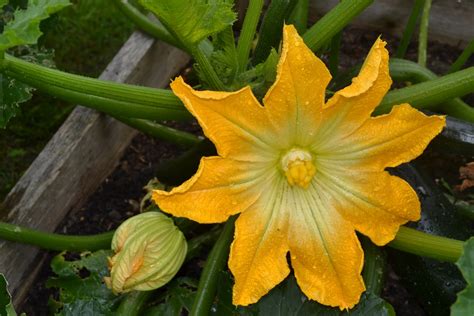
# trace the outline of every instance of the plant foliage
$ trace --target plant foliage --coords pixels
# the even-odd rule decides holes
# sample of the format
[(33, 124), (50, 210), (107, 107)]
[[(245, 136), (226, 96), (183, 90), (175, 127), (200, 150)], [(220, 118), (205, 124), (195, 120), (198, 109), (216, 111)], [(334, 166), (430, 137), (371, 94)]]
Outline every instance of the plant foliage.
[(108, 275), (107, 262), (107, 257), (113, 254), (111, 251), (106, 251), (102, 250), (94, 253), (82, 253), (79, 259), (74, 261), (70, 261), (66, 260), (66, 253), (62, 253), (54, 257), (51, 263), (52, 271), (58, 275), (47, 280), (47, 287), (52, 287), (59, 288), (60, 293), (58, 301), (51, 301), (56, 308), (55, 313), (58, 315), (110, 315), (116, 307), (121, 297), (115, 296), (105, 285), (103, 281), (104, 276)]
[(462, 291), (458, 293), (458, 297), (456, 302), (452, 305), (451, 310), (451, 315), (454, 316), (470, 315), (474, 314), (474, 237), (472, 237), (465, 243), (462, 255), (456, 263), (463, 275), (467, 283), (466, 288)]
[(0, 316), (15, 316), (17, 315), (13, 307), (10, 293), (9, 293), (7, 288), (8, 284), (3, 274), (0, 273)]
[(221, 31), (232, 24), (236, 17), (235, 13), (232, 10), (232, 2), (225, 0), (178, 0), (170, 1), (148, 0), (140, 0), (139, 2), (147, 9), (154, 13), (167, 28), (174, 35), (187, 47), (191, 47), (195, 46), (205, 38)]

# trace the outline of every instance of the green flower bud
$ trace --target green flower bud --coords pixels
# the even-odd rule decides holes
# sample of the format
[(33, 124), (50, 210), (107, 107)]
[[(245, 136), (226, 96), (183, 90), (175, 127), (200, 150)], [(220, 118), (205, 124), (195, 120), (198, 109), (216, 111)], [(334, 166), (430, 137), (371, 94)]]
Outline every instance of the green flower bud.
[(168, 283), (175, 275), (183, 264), (187, 251), (187, 245), (184, 235), (174, 224), (171, 218), (159, 212), (147, 212), (128, 219), (115, 232), (112, 242), (112, 250), (116, 253), (109, 260), (110, 277), (104, 278), (107, 286), (116, 294), (135, 290), (144, 291), (156, 289)]

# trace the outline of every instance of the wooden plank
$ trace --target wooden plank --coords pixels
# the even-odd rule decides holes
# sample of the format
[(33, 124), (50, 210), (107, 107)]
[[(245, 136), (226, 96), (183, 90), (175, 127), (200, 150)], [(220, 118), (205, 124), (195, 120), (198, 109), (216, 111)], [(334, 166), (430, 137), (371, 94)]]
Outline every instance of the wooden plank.
[[(468, 42), (474, 38), (474, 0), (455, 1), (451, 0), (437, 0), (433, 1), (430, 13), (429, 36), (429, 40), (436, 40), (453, 45), (465, 46)], [(366, 9), (361, 15), (354, 20), (351, 24), (362, 28), (374, 30), (381, 32), (388, 32), (397, 36), (401, 36), (411, 12), (414, 0), (376, 0), (373, 4)], [(310, 1), (310, 21), (313, 23), (321, 16), (327, 12), (337, 4), (340, 0), (329, 0), (325, 1)]]
[[(12, 223), (49, 232), (53, 231), (68, 213), (78, 209), (108, 175), (113, 171), (124, 151), (137, 132), (129, 127), (105, 115), (78, 105), (8, 195), (0, 208), (3, 212), (0, 217)], [(166, 44), (158, 42), (136, 31), (124, 45), (99, 78), (106, 80), (133, 83), (156, 87), (166, 87), (171, 77), (178, 73), (189, 61), (188, 55)], [(36, 273), (35, 264), (39, 249), (32, 247), (0, 240), (0, 271), (6, 275), (16, 305), (22, 301)]]

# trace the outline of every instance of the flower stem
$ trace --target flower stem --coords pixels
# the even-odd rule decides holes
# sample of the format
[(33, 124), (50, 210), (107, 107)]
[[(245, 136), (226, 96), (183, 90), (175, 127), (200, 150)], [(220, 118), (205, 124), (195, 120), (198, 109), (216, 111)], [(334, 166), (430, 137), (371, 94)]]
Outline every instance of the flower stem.
[[(393, 79), (397, 81), (411, 81), (417, 83), (436, 79), (438, 76), (428, 69), (414, 62), (395, 58), (390, 60), (390, 74)], [(460, 98), (453, 98), (455, 99), (448, 100), (442, 103), (439, 107), (443, 112), (454, 117), (462, 119), (466, 121), (474, 123), (474, 109), (467, 104)]]
[(424, 0), (424, 4), (420, 24), (419, 36), (418, 55), (418, 62), (421, 66), (426, 67), (427, 55), (428, 30), (431, 5), (431, 0)]
[(125, 297), (121, 302), (118, 308), (115, 313), (115, 315), (120, 316), (135, 316), (142, 315), (142, 311), (146, 302), (154, 293), (154, 291), (133, 291), (125, 296)]
[(374, 113), (377, 114), (388, 113), (393, 105), (400, 104), (407, 102), (419, 109), (431, 109), (443, 102), (469, 93), (474, 92), (474, 66), (460, 71), (435, 79), (396, 90), (390, 91), (385, 97)]
[(373, 0), (352, 0), (350, 1), (342, 1), (324, 16), (304, 33), (303, 38), (306, 44), (311, 50), (316, 51), (322, 48), (327, 43), (353, 19), (358, 15), (366, 8), (373, 3)]
[(193, 306), (190, 313), (191, 316), (203, 316), (208, 315), (213, 302), (217, 286), (217, 278), (220, 271), (224, 268), (226, 260), (228, 256), (229, 248), (233, 237), (234, 225), (236, 217), (231, 217), (226, 223), (223, 230), (209, 255), (202, 273)]
[(462, 253), (463, 249), (463, 242), (461, 241), (444, 237), (431, 235), (417, 230), (402, 226), (398, 232), (394, 240), (387, 245), (390, 247), (417, 255), (431, 258), (442, 261), (455, 262), (458, 260)]
[(30, 229), (7, 223), (0, 222), (0, 238), (10, 241), (24, 243), (40, 247), (44, 249), (60, 251), (65, 250), (73, 251), (109, 249), (114, 232), (109, 232), (95, 235), (83, 236), (72, 236), (50, 233), (46, 233)]
[(460, 55), (456, 60), (451, 66), (447, 73), (450, 73), (455, 72), (461, 69), (461, 68), (466, 62), (469, 58), (474, 52), (474, 40), (472, 40), (466, 47)]
[(186, 50), (184, 46), (171, 35), (168, 31), (159, 21), (153, 22), (146, 16), (140, 12), (137, 8), (128, 2), (128, 0), (112, 0), (118, 9), (131, 21), (142, 30), (146, 33), (156, 38), (181, 49)]
[(395, 57), (398, 58), (403, 58), (405, 55), (409, 44), (411, 40), (417, 24), (420, 15), (422, 11), (423, 5), (425, 0), (415, 0), (411, 13), (406, 26), (402, 35), (401, 40), (396, 52)]
[(249, 56), (253, 40), (254, 39), (257, 27), (264, 2), (263, 0), (250, 0), (249, 3), (244, 20), (238, 41), (237, 48), (238, 63), (239, 67), (238, 71), (239, 73), (246, 70), (249, 58)]

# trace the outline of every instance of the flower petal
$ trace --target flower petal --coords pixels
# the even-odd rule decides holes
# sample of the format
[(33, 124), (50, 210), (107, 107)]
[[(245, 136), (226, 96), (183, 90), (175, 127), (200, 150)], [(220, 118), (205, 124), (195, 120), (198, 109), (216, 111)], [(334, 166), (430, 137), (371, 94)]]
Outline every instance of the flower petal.
[(260, 161), (266, 159), (272, 150), (272, 140), (268, 133), (267, 128), (270, 124), (263, 108), (256, 99), (248, 86), (238, 91), (234, 92), (196, 91), (186, 84), (181, 77), (179, 77), (170, 84), (173, 91), (183, 102), (186, 107), (197, 119), (205, 134), (216, 146), (219, 156), (224, 157), (230, 157), (234, 159), (253, 161)]
[(203, 157), (200, 163), (199, 169), (193, 177), (169, 192), (157, 190), (153, 191), (153, 199), (162, 210), (178, 217), (185, 217), (201, 223), (212, 223), (223, 222), (230, 216), (243, 211), (255, 202), (259, 196), (261, 191), (258, 185), (261, 181), (265, 181), (265, 169), (258, 162), (251, 163), (216, 157)]
[(394, 167), (411, 160), (420, 155), (435, 136), (440, 133), (445, 125), (445, 118), (441, 116), (428, 116), (406, 104), (395, 106), (389, 114), (376, 117), (369, 120), (349, 137), (341, 139), (329, 146), (319, 149), (319, 157), (330, 160), (335, 164), (339, 164), (341, 168), (350, 168), (362, 170), (380, 171), (387, 167)]
[(289, 145), (300, 146), (306, 146), (312, 137), (308, 132), (317, 128), (321, 119), (321, 113), (325, 97), (325, 90), (331, 78), (330, 74), (323, 62), (307, 47), (292, 25), (285, 25), (283, 32), (283, 46), (280, 60), (278, 65), (276, 81), (269, 90), (263, 100), (266, 110), (275, 127), (284, 135), (288, 136), (281, 139), (282, 145), (288, 147)]
[(285, 180), (280, 179), (269, 190), (265, 190), (259, 200), (247, 210), (240, 215), (236, 222), (235, 238), (231, 248), (229, 263), (229, 267), (235, 277), (235, 283), (233, 291), (233, 304), (238, 305), (248, 305), (256, 302), (284, 279), (290, 272), (286, 257), (288, 250), (287, 236), (288, 232), (288, 208), (286, 196), (288, 186)]
[(389, 74), (389, 68), (388, 63), (389, 59), (388, 52), (385, 48), (386, 43), (379, 38), (372, 47), (362, 67), (358, 76), (352, 79), (352, 84), (336, 92), (334, 96), (329, 100), (324, 107), (323, 116), (323, 123), (317, 138), (319, 142), (326, 142), (328, 138), (336, 133), (342, 137), (351, 133), (369, 119), (370, 115), (390, 88), (392, 81)]
[(334, 209), (330, 197), (313, 182), (312, 186), (306, 190), (298, 189), (293, 189), (295, 209), (291, 210), (290, 217), (289, 245), (292, 265), (294, 269), (297, 282), (303, 292), (310, 298), (324, 305), (337, 306), (341, 309), (350, 308), (356, 304), (365, 288), (360, 274), (363, 266), (363, 252), (352, 225), (341, 217)]
[(318, 186), (324, 188), (330, 198), (331, 204), (343, 218), (351, 223), (358, 231), (367, 236), (377, 245), (382, 246), (393, 240), (400, 226), (410, 221), (420, 220), (420, 203), (416, 193), (409, 184), (399, 177), (392, 176), (387, 172), (362, 172), (347, 170), (334, 170), (327, 171), (320, 168), (317, 180)]

